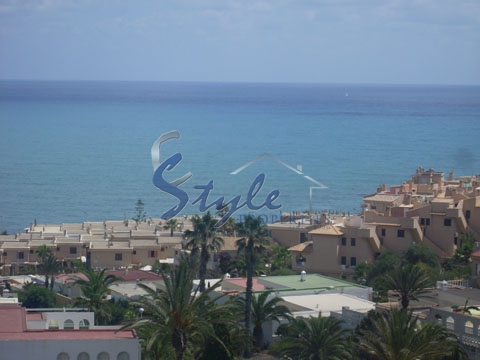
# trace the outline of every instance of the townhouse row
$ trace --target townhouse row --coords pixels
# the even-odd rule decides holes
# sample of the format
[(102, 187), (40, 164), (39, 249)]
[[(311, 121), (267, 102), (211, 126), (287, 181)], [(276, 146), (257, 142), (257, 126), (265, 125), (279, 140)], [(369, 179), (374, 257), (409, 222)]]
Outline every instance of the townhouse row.
[(87, 222), (80, 224), (44, 225), (32, 225), (22, 234), (0, 236), (0, 270), (2, 275), (14, 275), (25, 269), (38, 266), (40, 261), (37, 251), (43, 246), (49, 247), (63, 266), (64, 270), (72, 269), (76, 261), (81, 261), (88, 264), (94, 268), (109, 268), (140, 267), (154, 264), (157, 260), (163, 262), (173, 261), (182, 249), (184, 227), (188, 227), (187, 220), (183, 219), (173, 233), (169, 230), (164, 230), (160, 220), (151, 220), (138, 224), (132, 221), (107, 221), (95, 223)]

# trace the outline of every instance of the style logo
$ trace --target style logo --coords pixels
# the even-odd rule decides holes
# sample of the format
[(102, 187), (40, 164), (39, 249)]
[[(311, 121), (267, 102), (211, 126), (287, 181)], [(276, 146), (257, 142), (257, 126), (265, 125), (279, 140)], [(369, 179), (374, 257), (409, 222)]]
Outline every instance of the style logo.
[[(253, 201), (262, 188), (265, 180), (265, 173), (259, 173), (253, 181), (248, 191), (246, 200), (240, 203), (241, 195), (237, 195), (227, 202), (223, 196), (218, 198), (212, 202), (208, 204), (208, 197), (211, 191), (214, 187), (214, 181), (210, 180), (206, 185), (194, 185), (193, 189), (202, 191), (200, 195), (190, 204), (195, 206), (198, 202), (200, 212), (204, 212), (213, 207), (219, 209), (228, 206), (229, 210), (215, 225), (217, 228), (221, 226), (236, 212), (246, 206), (249, 210), (259, 210), (265, 207), (271, 210), (275, 210), (281, 208), (282, 204), (274, 204), (280, 195), (280, 190), (272, 190), (261, 204), (255, 205)], [(180, 139), (180, 133), (175, 130), (164, 134), (157, 139), (151, 149), (152, 163), (154, 170), (153, 183), (159, 189), (177, 198), (178, 204), (167, 211), (160, 217), (165, 220), (173, 218), (185, 208), (189, 201), (189, 195), (184, 191), (178, 187), (187, 181), (194, 175), (190, 172), (179, 178), (171, 182), (166, 181), (163, 177), (164, 171), (170, 171), (176, 167), (183, 159), (181, 153), (176, 153), (168, 158), (162, 163), (160, 149), (162, 143), (172, 139)]]
[(278, 163), (282, 165), (288, 169), (299, 175), (301, 175), (306, 179), (318, 186), (310, 186), (310, 213), (312, 213), (312, 202), (313, 190), (318, 189), (327, 189), (329, 188), (311, 177), (303, 174), (303, 170), (301, 165), (297, 165), (296, 169), (268, 153), (264, 153), (237, 169), (232, 172), (231, 175), (235, 175), (239, 173), (248, 167), (262, 158), (267, 157), (272, 159)]

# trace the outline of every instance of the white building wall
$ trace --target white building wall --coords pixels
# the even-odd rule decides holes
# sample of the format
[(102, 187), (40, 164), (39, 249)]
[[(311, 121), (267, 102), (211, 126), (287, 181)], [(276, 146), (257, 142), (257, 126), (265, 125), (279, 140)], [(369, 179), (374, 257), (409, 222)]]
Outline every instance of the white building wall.
[[(138, 339), (109, 339), (107, 340), (20, 340), (0, 341), (0, 359), (5, 360), (37, 360), (41, 359), (62, 360), (66, 359), (73, 360), (77, 360), (81, 353), (87, 353), (89, 356), (89, 360), (141, 360), (141, 351)], [(102, 353), (107, 353), (108, 357), (98, 357)], [(68, 357), (60, 357), (62, 353), (68, 354)]]

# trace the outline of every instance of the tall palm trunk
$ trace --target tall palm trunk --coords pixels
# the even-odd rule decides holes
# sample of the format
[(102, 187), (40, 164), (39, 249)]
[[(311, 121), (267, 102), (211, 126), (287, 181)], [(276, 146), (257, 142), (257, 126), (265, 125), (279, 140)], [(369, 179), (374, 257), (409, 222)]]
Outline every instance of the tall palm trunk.
[[(253, 258), (253, 243), (251, 239), (249, 239), (248, 244), (245, 250), (246, 254), (246, 259), (247, 265), (246, 263), (247, 277), (246, 287), (245, 308), (245, 327), (247, 332), (250, 333), (251, 321), (251, 308), (252, 300), (253, 278), (253, 267), (254, 263)], [(249, 359), (250, 355), (250, 349), (248, 345), (244, 352), (244, 357)]]
[(200, 277), (199, 289), (200, 293), (205, 291), (205, 279), (207, 270), (207, 266), (209, 258), (209, 253), (207, 247), (204, 245), (202, 245), (201, 250), (200, 256), (201, 260), (199, 266), (199, 279)]
[(175, 330), (173, 334), (173, 339), (172, 344), (175, 350), (176, 356), (176, 360), (184, 360), (185, 353), (186, 349), (186, 345), (187, 343), (185, 334), (180, 330)]
[(256, 323), (253, 332), (254, 339), (255, 341), (255, 346), (261, 349), (263, 348), (264, 342), (264, 336), (262, 324), (263, 323), (260, 322)]

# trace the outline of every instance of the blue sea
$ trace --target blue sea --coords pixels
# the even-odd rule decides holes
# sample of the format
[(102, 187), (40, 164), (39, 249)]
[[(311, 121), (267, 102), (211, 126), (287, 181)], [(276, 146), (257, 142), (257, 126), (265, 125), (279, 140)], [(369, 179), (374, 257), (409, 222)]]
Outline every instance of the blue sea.
[[(151, 147), (159, 136), (173, 130), (178, 130), (182, 137), (165, 142), (161, 147), (162, 161), (176, 153), (182, 154), (182, 161), (164, 176), (169, 182), (191, 171), (193, 177), (179, 187), (189, 195), (190, 203), (180, 214), (198, 213), (198, 205), (190, 205), (202, 192), (193, 186), (214, 182), (209, 201), (224, 195), (226, 202), (238, 194), (245, 198), (254, 179), (260, 172), (266, 175), (265, 182), (253, 202), (261, 205), (272, 189), (281, 191), (276, 203), (283, 206), (277, 210), (262, 209), (256, 212), (271, 219), (279, 216), (280, 211), (327, 210), (355, 213), (360, 211), (363, 196), (374, 192), (379, 184), (395, 185), (409, 179), (418, 166), (463, 175), (480, 174), (480, 86), (318, 85), (310, 84), (142, 82), (94, 82), (0, 81), (0, 229), (13, 233), (21, 231), (36, 219), (38, 223), (62, 223), (129, 219), (134, 217), (137, 199), (143, 200), (148, 216), (158, 217), (179, 202), (175, 197), (156, 188), (152, 181)], [(269, 153), (235, 175), (230, 174), (265, 153)], [(304, 176), (325, 185), (328, 189), (310, 189), (319, 186)], [(245, 206), (235, 216), (248, 211)], [(302, 169), (300, 175), (291, 169)]]

